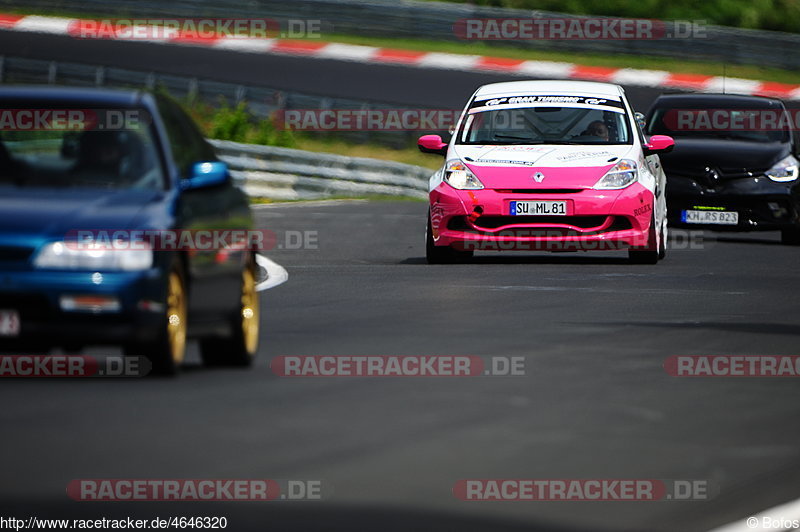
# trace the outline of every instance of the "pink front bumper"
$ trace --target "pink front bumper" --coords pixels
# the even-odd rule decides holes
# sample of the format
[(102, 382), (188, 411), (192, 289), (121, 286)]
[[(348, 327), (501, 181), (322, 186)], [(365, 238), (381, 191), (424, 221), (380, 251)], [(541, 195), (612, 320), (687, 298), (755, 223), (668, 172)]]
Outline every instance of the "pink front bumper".
[[(645, 247), (652, 244), (648, 237), (653, 216), (654, 194), (638, 182), (623, 190), (607, 190), (549, 191), (545, 193), (520, 193), (509, 190), (496, 190), (488, 189), (471, 191), (457, 190), (442, 182), (430, 195), (432, 233), (435, 245), (468, 250), (539, 250), (564, 251), (623, 249), (631, 247)], [(567, 201), (567, 216), (510, 216), (509, 201), (539, 201)]]

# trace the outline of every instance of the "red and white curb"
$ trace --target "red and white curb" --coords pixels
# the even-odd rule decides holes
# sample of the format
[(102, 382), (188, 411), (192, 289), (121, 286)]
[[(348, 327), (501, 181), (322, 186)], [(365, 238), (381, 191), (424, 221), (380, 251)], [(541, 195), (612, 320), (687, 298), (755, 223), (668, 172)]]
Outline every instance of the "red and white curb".
[[(304, 40), (226, 37), (200, 38), (179, 35), (173, 38), (145, 39), (145, 42), (209, 47), (240, 52), (290, 55), (377, 64), (403, 65), (412, 67), (487, 72), (499, 72), (526, 77), (601, 81), (625, 85), (710, 92), (721, 92), (776, 97), (788, 100), (800, 100), (800, 85), (795, 85), (746, 79), (696, 74), (685, 74), (654, 70), (586, 66), (565, 62), (522, 60), (475, 55), (415, 51), (326, 42), (317, 40)], [(63, 35), (80, 38), (82, 20), (40, 16), (0, 15), (0, 29)], [(133, 40), (119, 34), (115, 40)]]

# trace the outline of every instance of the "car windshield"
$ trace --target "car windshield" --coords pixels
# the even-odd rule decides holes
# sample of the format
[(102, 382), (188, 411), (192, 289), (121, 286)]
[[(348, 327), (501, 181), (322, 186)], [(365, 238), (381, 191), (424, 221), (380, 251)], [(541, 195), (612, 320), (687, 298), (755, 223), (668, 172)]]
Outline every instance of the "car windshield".
[(662, 107), (654, 110), (648, 122), (647, 130), (650, 135), (659, 134), (682, 138), (710, 138), (764, 143), (775, 142), (790, 142), (790, 125), (784, 109), (765, 105), (759, 101), (742, 107), (734, 107), (721, 103), (717, 105)]
[[(632, 144), (631, 129), (620, 101), (607, 101), (602, 105), (539, 105), (504, 103), (493, 105), (491, 100), (473, 103), (458, 130), (457, 144), (486, 144), (497, 145), (520, 144), (558, 144), (597, 145)], [(514, 98), (503, 98), (507, 101)]]
[(89, 188), (120, 189), (162, 189), (165, 182), (161, 161), (149, 120), (138, 121), (148, 113), (140, 110), (113, 110), (61, 108), (0, 108), (0, 184), (22, 187)]

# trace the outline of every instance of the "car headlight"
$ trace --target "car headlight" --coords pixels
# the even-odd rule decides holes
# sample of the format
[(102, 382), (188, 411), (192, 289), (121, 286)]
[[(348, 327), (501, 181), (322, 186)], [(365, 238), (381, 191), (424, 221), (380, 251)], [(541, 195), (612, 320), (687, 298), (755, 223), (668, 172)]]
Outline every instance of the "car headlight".
[(484, 185), (480, 181), (461, 160), (453, 160), (447, 162), (445, 166), (444, 177), (444, 181), (454, 188), (461, 190), (472, 190), (483, 189)]
[(798, 160), (791, 155), (790, 155), (777, 163), (764, 174), (772, 180), (778, 182), (788, 182), (796, 180), (798, 177)]
[(630, 160), (622, 159), (604, 175), (594, 186), (595, 189), (604, 189), (609, 190), (626, 188), (638, 180), (638, 173), (637, 162)]
[(133, 271), (149, 269), (153, 263), (153, 253), (151, 248), (138, 244), (134, 247), (127, 246), (123, 243), (107, 244), (96, 244), (71, 241), (65, 242), (60, 241), (50, 243), (44, 246), (36, 256), (33, 263), (35, 268), (102, 271)]

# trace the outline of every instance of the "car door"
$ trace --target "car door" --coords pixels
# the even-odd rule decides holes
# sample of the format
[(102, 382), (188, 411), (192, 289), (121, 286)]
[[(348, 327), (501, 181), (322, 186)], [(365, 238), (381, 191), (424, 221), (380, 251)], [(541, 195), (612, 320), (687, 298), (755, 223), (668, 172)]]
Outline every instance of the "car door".
[[(658, 223), (663, 223), (666, 219), (666, 209), (667, 209), (665, 192), (666, 186), (666, 175), (661, 164), (659, 156), (655, 154), (644, 156), (649, 171), (655, 178), (656, 182), (655, 195), (655, 217)], [(649, 142), (643, 131), (639, 120), (634, 120), (635, 128), (638, 136), (643, 147)]]
[[(189, 309), (194, 323), (219, 319), (221, 315), (238, 307), (240, 295), (241, 272), (246, 256), (246, 250), (212, 245), (208, 248), (190, 249), (187, 254), (189, 259), (190, 293)], [(230, 243), (232, 238), (223, 236), (227, 230), (251, 229), (252, 221), (246, 196), (229, 180), (223, 185), (185, 191), (181, 193), (178, 210), (179, 228), (198, 236), (204, 231), (203, 235), (219, 236), (221, 240)], [(217, 160), (214, 150), (201, 134), (189, 116), (173, 101), (162, 97), (158, 103), (169, 136), (174, 158), (183, 178), (189, 177), (194, 163)], [(194, 242), (201, 242), (200, 238), (195, 238)]]

